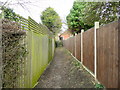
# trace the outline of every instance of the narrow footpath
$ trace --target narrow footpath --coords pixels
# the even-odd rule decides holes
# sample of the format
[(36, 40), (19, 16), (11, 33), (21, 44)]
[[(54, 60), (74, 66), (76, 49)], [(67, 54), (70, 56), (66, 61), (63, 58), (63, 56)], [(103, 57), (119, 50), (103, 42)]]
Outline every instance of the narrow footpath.
[(81, 64), (77, 62), (65, 48), (61, 47), (60, 47), (56, 49), (54, 58), (50, 65), (48, 67), (45, 71), (40, 78), (38, 82), (39, 82), (37, 86), (34, 88), (94, 88), (95, 86), (95, 82), (93, 77), (83, 68)]

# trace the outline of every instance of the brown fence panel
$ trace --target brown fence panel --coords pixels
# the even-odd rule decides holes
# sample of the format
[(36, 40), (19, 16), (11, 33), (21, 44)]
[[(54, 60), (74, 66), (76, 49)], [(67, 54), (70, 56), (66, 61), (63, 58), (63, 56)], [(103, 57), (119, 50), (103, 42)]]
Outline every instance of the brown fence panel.
[[(103, 84), (106, 88), (120, 88), (120, 55), (119, 56), (120, 48), (120, 22), (116, 22), (118, 21), (111, 23), (104, 26), (102, 26), (98, 29), (97, 30), (97, 65), (96, 63), (97, 69), (97, 78), (99, 82)], [(94, 28), (93, 28), (89, 30), (88, 30), (83, 33), (83, 64), (90, 70), (94, 73)], [(65, 43), (67, 43), (66, 48), (74, 55), (75, 55), (75, 51), (76, 49), (76, 57), (79, 61), (81, 58), (81, 46), (80, 41), (81, 43), (81, 37), (79, 33), (77, 36), (73, 37), (72, 37), (67, 40), (65, 40)], [(76, 47), (75, 44), (75, 37), (76, 37)], [(74, 47), (75, 49), (73, 49)]]
[(75, 37), (71, 37), (68, 39), (63, 41), (64, 47), (67, 49), (75, 56)]
[(72, 37), (71, 43), (72, 41), (71, 45), (72, 43), (72, 53), (74, 57), (75, 55), (75, 35), (74, 37)]
[(80, 32), (77, 36), (76, 34), (76, 43), (75, 41), (76, 45), (75, 49), (76, 51), (76, 58), (81, 61), (81, 37)]
[(117, 31), (118, 27), (118, 23), (116, 22), (109, 24), (104, 26), (104, 27), (99, 28), (99, 30), (97, 30), (97, 77), (100, 82), (108, 88), (117, 88), (118, 86), (118, 29)]
[(93, 28), (89, 30), (84, 32), (83, 35), (83, 63), (87, 68), (93, 72), (94, 72), (94, 29)]
[(63, 45), (67, 50), (71, 50), (68, 48), (70, 47), (69, 44), (69, 39), (65, 40), (63, 40)]

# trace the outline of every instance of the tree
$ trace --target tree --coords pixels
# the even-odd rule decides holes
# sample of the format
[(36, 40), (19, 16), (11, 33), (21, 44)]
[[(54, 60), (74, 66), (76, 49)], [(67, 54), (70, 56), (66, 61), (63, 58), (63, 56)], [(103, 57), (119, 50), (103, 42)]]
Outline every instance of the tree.
[(79, 33), (81, 29), (83, 29), (88, 30), (86, 29), (93, 27), (90, 25), (85, 24), (83, 19), (84, 13), (84, 9), (86, 6), (86, 2), (79, 2), (75, 1), (71, 10), (70, 11), (70, 12), (66, 18), (67, 20), (68, 28), (72, 31), (73, 35), (75, 33)]
[(120, 9), (120, 7), (119, 2), (111, 2), (105, 3), (107, 2), (102, 2), (96, 3), (98, 2), (94, 2), (90, 3), (87, 3), (85, 10), (84, 8), (85, 13), (84, 20), (85, 23), (93, 26), (95, 21), (99, 21), (101, 26), (102, 25), (109, 23), (118, 19), (118, 16), (117, 16)]
[[(4, 7), (1, 7), (1, 8), (3, 12), (4, 18), (7, 19), (14, 21), (18, 21), (19, 19), (15, 16), (18, 16), (16, 14), (12, 9)], [(1, 14), (2, 16), (2, 13)]]
[(59, 33), (61, 28), (62, 24), (61, 20), (59, 16), (54, 10), (53, 8), (49, 7), (47, 9), (42, 12), (41, 19), (43, 24), (47, 26), (47, 28), (55, 34)]
[(94, 26), (94, 22), (97, 21), (99, 21), (101, 26), (102, 25), (109, 23), (118, 19), (117, 15), (120, 9), (119, 2), (106, 2), (108, 3), (102, 2), (81, 2), (78, 0), (76, 1), (75, 1), (71, 10), (70, 11), (70, 12), (66, 18), (67, 20), (68, 28), (72, 30), (73, 33), (79, 33), (81, 29), (87, 30), (88, 29)]

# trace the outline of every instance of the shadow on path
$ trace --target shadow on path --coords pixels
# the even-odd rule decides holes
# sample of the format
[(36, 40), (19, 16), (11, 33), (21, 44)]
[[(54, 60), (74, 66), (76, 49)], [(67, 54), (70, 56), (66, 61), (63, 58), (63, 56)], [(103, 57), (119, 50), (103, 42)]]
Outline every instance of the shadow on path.
[(94, 86), (95, 82), (93, 78), (81, 65), (81, 64), (76, 61), (65, 48), (59, 47), (61, 48), (57, 48), (55, 52), (55, 55), (53, 60), (46, 70), (40, 78), (38, 82), (39, 82), (37, 86), (35, 87), (38, 88), (94, 88)]

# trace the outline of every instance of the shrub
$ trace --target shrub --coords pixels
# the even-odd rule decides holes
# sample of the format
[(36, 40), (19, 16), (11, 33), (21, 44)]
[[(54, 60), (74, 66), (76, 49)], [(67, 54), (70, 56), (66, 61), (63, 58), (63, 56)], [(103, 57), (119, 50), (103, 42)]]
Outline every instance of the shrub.
[(15, 85), (17, 85), (16, 83), (18, 79), (21, 76), (22, 72), (21, 74), (22, 70), (21, 65), (25, 64), (24, 63), (24, 58), (26, 57), (27, 53), (26, 46), (25, 48), (25, 43), (23, 43), (23, 39), (25, 38), (26, 33), (20, 30), (20, 27), (18, 23), (12, 22), (8, 20), (3, 20), (2, 22), (3, 26), (2, 24), (3, 27), (2, 32), (2, 43), (3, 53), (2, 55), (3, 59), (2, 63), (3, 61), (3, 87), (6, 88), (11, 88), (18, 87)]
[(55, 41), (56, 48), (57, 47), (62, 47), (63, 45), (62, 41)]

